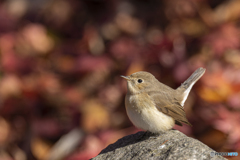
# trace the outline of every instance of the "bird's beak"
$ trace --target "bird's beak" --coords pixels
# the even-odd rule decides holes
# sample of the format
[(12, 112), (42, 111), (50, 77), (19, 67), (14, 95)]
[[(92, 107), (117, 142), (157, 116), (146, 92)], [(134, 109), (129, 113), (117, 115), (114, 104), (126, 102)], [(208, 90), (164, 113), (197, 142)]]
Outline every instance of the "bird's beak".
[(125, 76), (121, 75), (121, 77), (127, 80), (130, 80), (129, 76)]

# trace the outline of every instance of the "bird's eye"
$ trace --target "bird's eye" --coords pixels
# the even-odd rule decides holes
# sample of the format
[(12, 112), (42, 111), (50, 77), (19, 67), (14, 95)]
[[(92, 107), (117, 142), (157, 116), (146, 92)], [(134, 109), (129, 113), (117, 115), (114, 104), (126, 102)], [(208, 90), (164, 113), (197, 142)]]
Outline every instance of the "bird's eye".
[(138, 83), (142, 83), (144, 81), (142, 79), (138, 79)]

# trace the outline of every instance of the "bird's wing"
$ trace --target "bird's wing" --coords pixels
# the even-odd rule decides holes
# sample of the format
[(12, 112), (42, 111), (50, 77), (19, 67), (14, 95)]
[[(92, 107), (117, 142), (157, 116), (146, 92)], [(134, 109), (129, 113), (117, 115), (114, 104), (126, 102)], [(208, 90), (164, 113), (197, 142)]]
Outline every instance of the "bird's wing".
[(184, 123), (191, 126), (191, 125), (188, 121), (186, 117), (185, 111), (184, 111), (182, 106), (181, 105), (174, 97), (173, 93), (157, 91), (158, 92), (154, 91), (156, 92), (149, 92), (148, 94), (152, 99), (155, 104), (156, 108), (160, 111), (167, 115), (172, 117), (175, 121), (176, 124), (182, 126), (181, 122), (182, 123)]

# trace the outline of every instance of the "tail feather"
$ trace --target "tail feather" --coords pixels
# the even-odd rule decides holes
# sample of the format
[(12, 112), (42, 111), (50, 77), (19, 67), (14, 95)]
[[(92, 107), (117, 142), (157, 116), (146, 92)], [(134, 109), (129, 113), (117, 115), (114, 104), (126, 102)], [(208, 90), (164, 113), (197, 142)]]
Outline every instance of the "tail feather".
[(177, 92), (178, 90), (182, 96), (181, 105), (183, 106), (185, 102), (192, 87), (203, 75), (204, 74), (206, 69), (202, 68), (198, 68), (185, 82), (181, 84), (181, 86), (177, 88)]

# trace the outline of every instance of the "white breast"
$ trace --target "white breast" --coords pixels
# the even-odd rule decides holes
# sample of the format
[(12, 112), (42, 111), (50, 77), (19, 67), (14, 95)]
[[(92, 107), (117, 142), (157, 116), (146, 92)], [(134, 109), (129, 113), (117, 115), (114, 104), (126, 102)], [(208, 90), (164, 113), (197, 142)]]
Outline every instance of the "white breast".
[[(126, 110), (129, 118), (133, 124), (137, 127), (154, 133), (161, 132), (171, 129), (174, 126), (175, 122), (173, 118), (161, 112), (154, 106), (151, 107), (147, 106), (140, 106), (142, 107), (133, 106), (132, 107), (133, 103), (126, 103)], [(146, 103), (142, 103), (140, 104), (146, 105)]]

